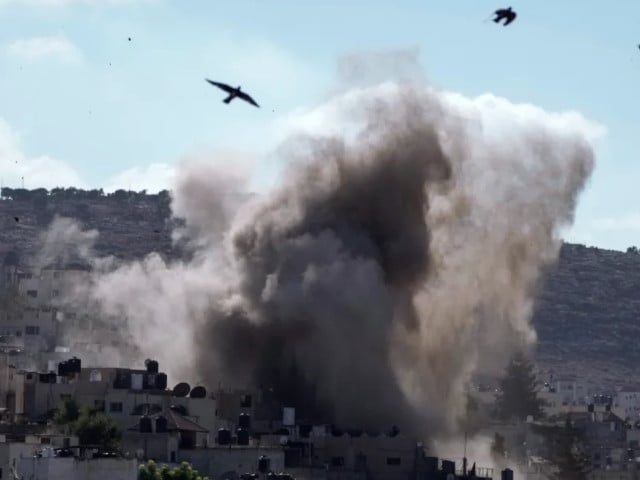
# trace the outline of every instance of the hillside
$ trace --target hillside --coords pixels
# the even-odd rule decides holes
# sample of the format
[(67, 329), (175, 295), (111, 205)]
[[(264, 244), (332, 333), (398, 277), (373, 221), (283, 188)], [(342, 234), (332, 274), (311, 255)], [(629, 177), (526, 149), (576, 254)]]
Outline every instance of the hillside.
[[(539, 294), (533, 322), (539, 335), (538, 361), (558, 373), (619, 383), (630, 378), (640, 365), (640, 294), (640, 255), (569, 244), (562, 247), (559, 264), (546, 276)], [(74, 189), (34, 190), (11, 190), (4, 188), (0, 205), (0, 253), (15, 249), (23, 258), (35, 252), (39, 235), (55, 215), (76, 218), (87, 229), (96, 229), (101, 232), (95, 249), (101, 255), (111, 254), (124, 259), (140, 258), (153, 250), (169, 257), (177, 257), (181, 253), (172, 247), (170, 234), (174, 224), (170, 219), (170, 199), (167, 191), (152, 195), (121, 190), (109, 195), (96, 190), (87, 192)]]

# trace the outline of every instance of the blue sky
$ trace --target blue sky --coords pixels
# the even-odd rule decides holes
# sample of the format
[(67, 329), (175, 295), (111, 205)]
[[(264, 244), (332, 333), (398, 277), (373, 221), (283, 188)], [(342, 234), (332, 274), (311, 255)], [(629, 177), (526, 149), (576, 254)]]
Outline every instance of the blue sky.
[[(548, 110), (574, 110), (607, 127), (608, 134), (598, 147), (597, 167), (578, 207), (576, 223), (567, 239), (619, 250), (640, 242), (639, 159), (640, 3), (634, 0), (605, 1), (555, 2), (548, 0), (514, 0), (506, 4), (484, 0), (236, 0), (0, 0), (0, 173), (4, 184), (16, 184), (23, 173), (28, 189), (50, 182), (157, 190), (168, 166), (185, 156), (230, 149), (259, 155), (274, 147), (270, 125), (284, 112), (321, 102), (336, 83), (336, 58), (349, 52), (417, 48), (427, 79), (437, 86), (472, 96), (490, 92), (516, 102), (529, 102)], [(259, 110), (244, 104), (223, 105), (221, 93), (204, 83), (204, 76), (244, 86), (264, 106)], [(506, 29), (486, 20), (497, 7), (511, 5), (518, 13), (518, 19)], [(29, 171), (11, 170), (12, 166), (31, 161)]]

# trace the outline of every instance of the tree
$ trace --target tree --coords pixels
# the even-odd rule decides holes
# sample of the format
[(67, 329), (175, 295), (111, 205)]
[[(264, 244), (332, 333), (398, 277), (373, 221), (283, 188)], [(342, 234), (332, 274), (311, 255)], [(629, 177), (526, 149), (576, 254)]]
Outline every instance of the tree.
[(53, 420), (55, 424), (60, 426), (64, 426), (72, 424), (77, 421), (80, 415), (80, 408), (74, 398), (66, 397), (61, 403), (58, 407), (54, 415)]
[(81, 445), (97, 445), (107, 450), (114, 450), (118, 448), (121, 437), (121, 433), (117, 428), (111, 418), (101, 413), (87, 409), (83, 409), (82, 413), (74, 425), (73, 431), (77, 435)]
[(117, 428), (111, 418), (93, 409), (86, 408), (80, 409), (74, 398), (65, 398), (56, 411), (53, 419), (54, 423), (70, 433), (77, 435), (81, 445), (96, 445), (108, 450), (113, 450), (117, 449), (121, 437), (121, 433)]
[(543, 414), (544, 401), (537, 396), (537, 380), (534, 371), (533, 364), (521, 353), (517, 353), (512, 359), (506, 370), (505, 376), (500, 380), (500, 392), (497, 398), (496, 404), (498, 417), (504, 420), (514, 420), (512, 419), (525, 420), (530, 414), (535, 418), (540, 418)]
[(172, 469), (165, 465), (159, 469), (157, 465), (153, 460), (149, 460), (146, 464), (141, 464), (139, 467), (139, 471), (138, 480), (208, 480), (208, 477), (202, 477), (197, 470), (193, 469), (187, 462), (182, 462), (180, 466)]

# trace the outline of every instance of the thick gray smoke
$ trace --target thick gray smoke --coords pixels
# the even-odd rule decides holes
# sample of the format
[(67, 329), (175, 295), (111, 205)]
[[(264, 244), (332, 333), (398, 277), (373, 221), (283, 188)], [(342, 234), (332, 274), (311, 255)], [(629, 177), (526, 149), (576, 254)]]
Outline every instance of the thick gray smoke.
[(556, 259), (560, 245), (559, 230), (572, 222), (577, 198), (594, 166), (590, 141), (599, 131), (577, 114), (550, 114), (532, 106), (512, 104), (489, 94), (472, 100), (419, 85), (389, 83), (345, 93), (314, 110), (290, 120), (298, 132), (281, 150), (289, 162), (281, 183), (272, 190), (236, 204), (233, 195), (243, 185), (199, 164), (183, 164), (174, 193), (174, 212), (187, 219), (182, 235), (191, 236), (196, 253), (192, 261), (167, 264), (157, 256), (94, 275), (94, 283), (76, 292), (97, 302), (105, 313), (128, 317), (131, 337), (173, 372), (229, 387), (250, 385), (271, 388), (282, 402), (295, 402), (305, 413), (347, 426), (388, 427), (394, 425), (432, 434), (448, 432), (465, 409), (464, 388), (474, 370), (500, 368), (513, 350), (536, 341), (530, 322), (533, 297), (541, 269)]

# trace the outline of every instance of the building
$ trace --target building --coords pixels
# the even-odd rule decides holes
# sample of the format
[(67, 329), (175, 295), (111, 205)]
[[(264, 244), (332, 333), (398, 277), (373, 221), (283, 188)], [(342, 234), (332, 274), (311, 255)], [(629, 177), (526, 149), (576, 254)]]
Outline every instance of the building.
[(115, 458), (91, 458), (61, 457), (53, 456), (53, 452), (49, 453), (44, 453), (40, 456), (34, 456), (20, 459), (18, 463), (17, 472), (20, 478), (32, 480), (113, 480), (138, 480), (138, 463), (135, 459)]

